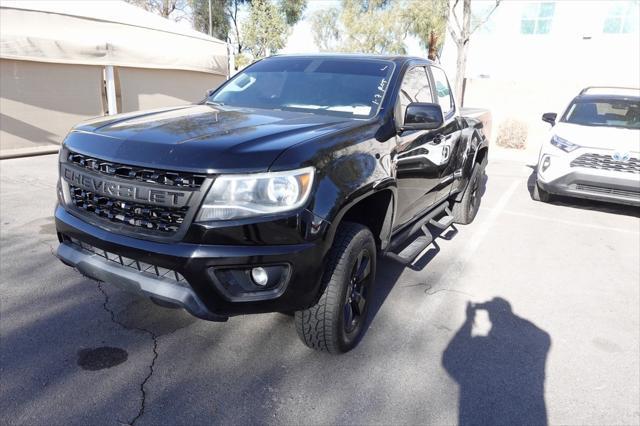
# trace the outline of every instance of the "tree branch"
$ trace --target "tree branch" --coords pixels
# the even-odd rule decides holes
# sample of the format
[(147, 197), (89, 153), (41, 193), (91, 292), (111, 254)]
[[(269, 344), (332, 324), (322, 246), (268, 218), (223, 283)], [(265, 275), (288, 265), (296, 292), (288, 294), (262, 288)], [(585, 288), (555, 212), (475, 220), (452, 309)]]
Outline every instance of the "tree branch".
[(487, 22), (493, 13), (497, 8), (501, 2), (503, 0), (496, 0), (496, 2), (492, 10), (486, 15), (485, 19), (480, 22), (470, 31), (470, 35), (474, 33), (476, 30)]
[(454, 19), (453, 20), (457, 28), (458, 32), (458, 33), (462, 35), (462, 29), (458, 18), (455, 10), (459, 1), (460, 0), (455, 0), (453, 5), (451, 9), (451, 12)]
[(457, 46), (460, 46), (462, 41), (461, 37), (458, 36), (455, 32), (453, 28), (454, 27), (448, 26), (447, 27), (453, 39)]

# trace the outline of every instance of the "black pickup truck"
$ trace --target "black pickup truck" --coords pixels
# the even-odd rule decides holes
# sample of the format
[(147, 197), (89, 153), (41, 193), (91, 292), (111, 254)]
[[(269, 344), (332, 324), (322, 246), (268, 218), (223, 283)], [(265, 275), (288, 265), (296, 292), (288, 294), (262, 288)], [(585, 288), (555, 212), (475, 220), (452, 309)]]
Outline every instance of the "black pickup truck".
[(309, 56), (277, 56), (256, 62), (210, 93), (200, 104), (104, 117), (78, 124), (66, 137), (60, 153), (60, 175), (55, 219), (59, 241), (58, 258), (87, 276), (143, 294), (160, 305), (183, 308), (197, 317), (222, 322), (230, 316), (271, 312), (294, 313), (297, 332), (307, 346), (337, 354), (354, 348), (364, 332), (378, 256), (385, 255), (408, 265), (431, 243), (433, 229), (472, 222), (478, 209), (488, 149), (482, 120), (459, 115), (445, 72), (434, 63), (419, 58), (353, 55)]

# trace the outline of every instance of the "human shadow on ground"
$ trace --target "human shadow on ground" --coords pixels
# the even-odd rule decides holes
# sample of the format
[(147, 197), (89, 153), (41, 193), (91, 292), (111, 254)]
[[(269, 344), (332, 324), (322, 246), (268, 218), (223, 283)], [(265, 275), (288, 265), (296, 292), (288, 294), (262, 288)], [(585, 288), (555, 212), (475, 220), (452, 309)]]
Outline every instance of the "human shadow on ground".
[[(465, 321), (450, 342), (443, 354), (442, 361), (443, 366), (448, 373), (459, 385), (459, 425), (512, 425), (516, 424), (539, 425), (547, 425), (547, 414), (544, 396), (545, 368), (547, 356), (551, 343), (550, 335), (529, 321), (514, 314), (508, 301), (497, 297), (485, 303), (479, 304), (467, 303)], [(473, 332), (477, 314), (481, 309), (487, 311), (491, 329), (484, 333)]]
[[(550, 204), (559, 205), (572, 208), (597, 211), (614, 214), (636, 217), (640, 217), (640, 211), (637, 207), (609, 202), (599, 201), (567, 196), (553, 195), (553, 198), (550, 202)], [(536, 174), (537, 170), (535, 165), (527, 165), (532, 171), (527, 181), (528, 190), (533, 200), (533, 190), (536, 183)]]

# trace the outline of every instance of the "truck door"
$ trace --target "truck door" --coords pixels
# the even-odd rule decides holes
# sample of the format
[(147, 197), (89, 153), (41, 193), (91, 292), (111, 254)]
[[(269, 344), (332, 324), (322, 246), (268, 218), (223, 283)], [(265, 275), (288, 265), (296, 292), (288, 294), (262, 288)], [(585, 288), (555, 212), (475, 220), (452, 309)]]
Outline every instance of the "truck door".
[(444, 125), (436, 137), (440, 139), (440, 154), (438, 170), (439, 178), (437, 189), (434, 196), (433, 203), (437, 203), (448, 198), (453, 187), (454, 182), (456, 178), (455, 172), (459, 165), (459, 159), (466, 151), (461, 150), (467, 147), (462, 147), (462, 130), (456, 109), (455, 102), (447, 77), (443, 70), (434, 66), (430, 66), (433, 87), (436, 101), (441, 106), (445, 120)]
[[(397, 148), (393, 161), (395, 165), (398, 190), (397, 215), (395, 223), (397, 228), (405, 224), (428, 208), (436, 197), (441, 172), (439, 166), (442, 155), (441, 149), (438, 145), (440, 141), (436, 136), (442, 133), (438, 130), (410, 130), (400, 133), (397, 138)], [(425, 66), (415, 66), (407, 71), (404, 75), (395, 108), (396, 120), (403, 120), (407, 105), (413, 102), (434, 102), (430, 83)]]

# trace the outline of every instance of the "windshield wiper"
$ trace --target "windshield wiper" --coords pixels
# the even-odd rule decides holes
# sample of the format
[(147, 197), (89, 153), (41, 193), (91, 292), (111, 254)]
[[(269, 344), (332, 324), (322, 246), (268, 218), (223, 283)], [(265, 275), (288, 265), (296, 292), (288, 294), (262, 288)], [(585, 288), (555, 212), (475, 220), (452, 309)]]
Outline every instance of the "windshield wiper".
[(220, 106), (224, 106), (224, 103), (222, 102), (212, 101), (208, 100), (204, 103), (208, 105)]

